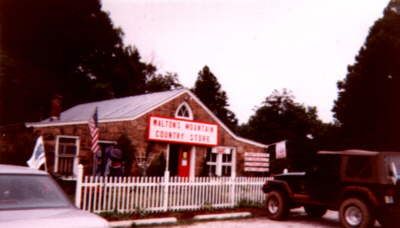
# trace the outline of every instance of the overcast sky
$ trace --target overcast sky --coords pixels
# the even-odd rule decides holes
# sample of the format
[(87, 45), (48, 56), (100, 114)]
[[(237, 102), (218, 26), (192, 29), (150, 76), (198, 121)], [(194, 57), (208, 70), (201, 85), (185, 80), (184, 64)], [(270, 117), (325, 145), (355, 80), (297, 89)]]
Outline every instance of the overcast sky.
[(347, 65), (354, 63), (354, 58), (363, 44), (369, 29), (376, 19), (380, 18), (388, 0), (257, 0), (103, 0), (103, 9), (110, 14), (115, 26), (122, 28), (125, 34), (124, 43), (137, 47), (144, 61), (153, 63), (162, 72), (178, 72), (180, 82), (186, 87), (191, 88), (203, 66), (207, 64), (218, 79), (229, 98), (230, 108), (237, 116), (240, 123), (246, 122), (260, 104), (275, 89), (287, 88), (292, 91), (296, 101), (312, 106), (317, 106), (320, 118), (326, 122), (332, 120), (331, 110), (337, 95), (336, 81), (345, 78)]

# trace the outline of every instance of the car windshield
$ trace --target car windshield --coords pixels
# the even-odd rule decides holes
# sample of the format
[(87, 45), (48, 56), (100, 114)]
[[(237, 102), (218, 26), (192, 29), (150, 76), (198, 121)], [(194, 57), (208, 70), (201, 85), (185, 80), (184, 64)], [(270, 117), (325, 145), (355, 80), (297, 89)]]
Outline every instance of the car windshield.
[(54, 208), (71, 207), (71, 203), (67, 199), (62, 191), (50, 177), (45, 175), (27, 175), (5, 174), (0, 174), (0, 210), (4, 210), (46, 208)]

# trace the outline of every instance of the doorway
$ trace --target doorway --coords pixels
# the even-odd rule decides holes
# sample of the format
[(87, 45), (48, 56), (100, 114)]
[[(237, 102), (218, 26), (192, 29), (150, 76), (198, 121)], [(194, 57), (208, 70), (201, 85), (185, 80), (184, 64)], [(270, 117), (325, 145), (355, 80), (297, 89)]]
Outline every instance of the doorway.
[(170, 146), (170, 150), (169, 157), (170, 155), (169, 163), (169, 167), (168, 167), (171, 176), (188, 177), (189, 177), (190, 173), (190, 166), (191, 146), (176, 144), (171, 144)]

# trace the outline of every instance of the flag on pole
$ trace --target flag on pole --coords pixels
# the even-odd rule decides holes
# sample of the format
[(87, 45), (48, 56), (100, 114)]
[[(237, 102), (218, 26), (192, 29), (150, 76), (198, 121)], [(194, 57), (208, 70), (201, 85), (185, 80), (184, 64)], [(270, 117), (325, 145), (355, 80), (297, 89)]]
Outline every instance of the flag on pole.
[(99, 138), (98, 119), (98, 111), (96, 106), (94, 113), (89, 120), (88, 123), (89, 128), (91, 137), (91, 151), (95, 154), (97, 154), (99, 152), (100, 148), (98, 142)]
[(28, 161), (27, 162), (28, 166), (31, 168), (38, 169), (44, 164), (46, 165), (45, 151), (44, 148), (43, 137), (41, 136), (39, 136), (36, 141), (34, 149), (32, 155)]
[(286, 149), (286, 141), (282, 141), (277, 143), (276, 142), (276, 146), (275, 150), (276, 154), (276, 159), (282, 159), (286, 157), (287, 156)]

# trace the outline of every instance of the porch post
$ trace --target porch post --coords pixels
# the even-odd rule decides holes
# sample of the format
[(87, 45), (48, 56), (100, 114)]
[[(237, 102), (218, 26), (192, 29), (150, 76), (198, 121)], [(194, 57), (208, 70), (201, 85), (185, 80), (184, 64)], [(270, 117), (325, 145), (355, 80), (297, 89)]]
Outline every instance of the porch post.
[(192, 146), (191, 151), (190, 158), (190, 162), (189, 179), (191, 181), (193, 181), (195, 176), (196, 160), (196, 146)]
[(165, 211), (165, 213), (168, 209), (169, 193), (169, 181), (170, 177), (169, 176), (169, 172), (166, 172), (164, 176), (163, 187), (164, 185), (163, 194), (164, 195), (163, 202), (163, 211)]
[(164, 177), (168, 175), (169, 178), (169, 167), (170, 151), (170, 144), (167, 144), (166, 153), (166, 164), (164, 173)]

